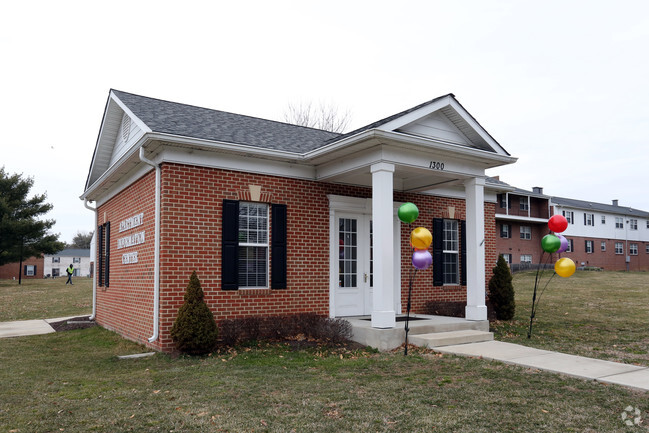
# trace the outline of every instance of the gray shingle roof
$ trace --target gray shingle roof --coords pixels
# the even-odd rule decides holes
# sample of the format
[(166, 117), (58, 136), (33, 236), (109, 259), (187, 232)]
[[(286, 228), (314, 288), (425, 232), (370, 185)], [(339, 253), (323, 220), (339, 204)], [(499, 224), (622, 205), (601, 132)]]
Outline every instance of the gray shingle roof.
[(132, 94), (115, 90), (111, 91), (142, 121), (154, 132), (195, 138), (290, 152), (303, 153), (316, 149), (326, 144), (330, 140), (335, 140), (341, 134), (274, 121), (167, 101)]
[(72, 257), (90, 257), (90, 249), (77, 249), (70, 248), (59, 251), (59, 253), (47, 255), (49, 256)]
[(561, 206), (570, 207), (580, 209), (590, 210), (615, 214), (634, 216), (645, 218), (649, 218), (649, 212), (618, 205), (618, 206), (579, 200), (559, 197), (552, 197), (551, 199), (554, 204)]

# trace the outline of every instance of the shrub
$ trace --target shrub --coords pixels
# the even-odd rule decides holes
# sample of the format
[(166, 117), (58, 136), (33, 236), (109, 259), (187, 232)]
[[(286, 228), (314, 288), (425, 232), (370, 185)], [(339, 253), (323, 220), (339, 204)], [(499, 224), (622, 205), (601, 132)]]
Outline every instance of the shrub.
[(212, 313), (203, 298), (204, 296), (199, 280), (195, 271), (191, 275), (184, 297), (184, 303), (180, 308), (176, 319), (171, 329), (171, 336), (176, 345), (177, 349), (182, 352), (195, 355), (208, 353), (214, 348), (218, 334), (218, 330)]
[(502, 255), (500, 255), (496, 266), (493, 270), (493, 275), (489, 281), (489, 298), (494, 308), (498, 320), (510, 320), (514, 317), (515, 309), (515, 305), (514, 290), (512, 282), (512, 276), (508, 266)]

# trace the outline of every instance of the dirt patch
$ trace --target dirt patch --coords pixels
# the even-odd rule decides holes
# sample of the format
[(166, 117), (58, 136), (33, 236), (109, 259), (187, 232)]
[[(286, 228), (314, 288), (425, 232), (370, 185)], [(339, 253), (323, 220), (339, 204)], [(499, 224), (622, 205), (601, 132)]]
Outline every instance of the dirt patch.
[(57, 322), (50, 323), (50, 326), (57, 332), (67, 331), (71, 330), (80, 329), (85, 329), (91, 327), (96, 326), (96, 322), (89, 320), (89, 316), (81, 316)]

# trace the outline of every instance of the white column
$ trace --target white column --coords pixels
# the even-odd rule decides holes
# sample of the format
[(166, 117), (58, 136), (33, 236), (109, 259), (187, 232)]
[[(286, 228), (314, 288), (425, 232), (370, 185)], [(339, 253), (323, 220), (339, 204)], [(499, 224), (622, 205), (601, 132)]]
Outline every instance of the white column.
[(372, 180), (372, 202), (374, 274), (373, 285), (373, 310), (371, 316), (371, 323), (373, 328), (394, 328), (396, 324), (396, 316), (394, 306), (394, 289), (393, 285), (394, 275), (393, 194), (393, 176), (395, 169), (394, 164), (378, 163), (371, 166)]
[(484, 190), (485, 180), (481, 178), (472, 178), (464, 181), (466, 197), (466, 229), (467, 265), (467, 304), (465, 312), (467, 320), (487, 320), (487, 309), (485, 303), (485, 244), (484, 209)]

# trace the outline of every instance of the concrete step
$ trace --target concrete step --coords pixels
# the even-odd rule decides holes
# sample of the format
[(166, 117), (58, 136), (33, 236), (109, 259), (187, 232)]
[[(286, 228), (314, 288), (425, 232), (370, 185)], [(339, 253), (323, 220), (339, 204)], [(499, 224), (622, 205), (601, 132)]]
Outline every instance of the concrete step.
[(438, 332), (425, 334), (409, 335), (409, 343), (421, 347), (426, 347), (431, 348), (455, 345), (481, 342), (493, 340), (493, 333), (479, 330), (472, 330), (461, 330), (445, 332)]

